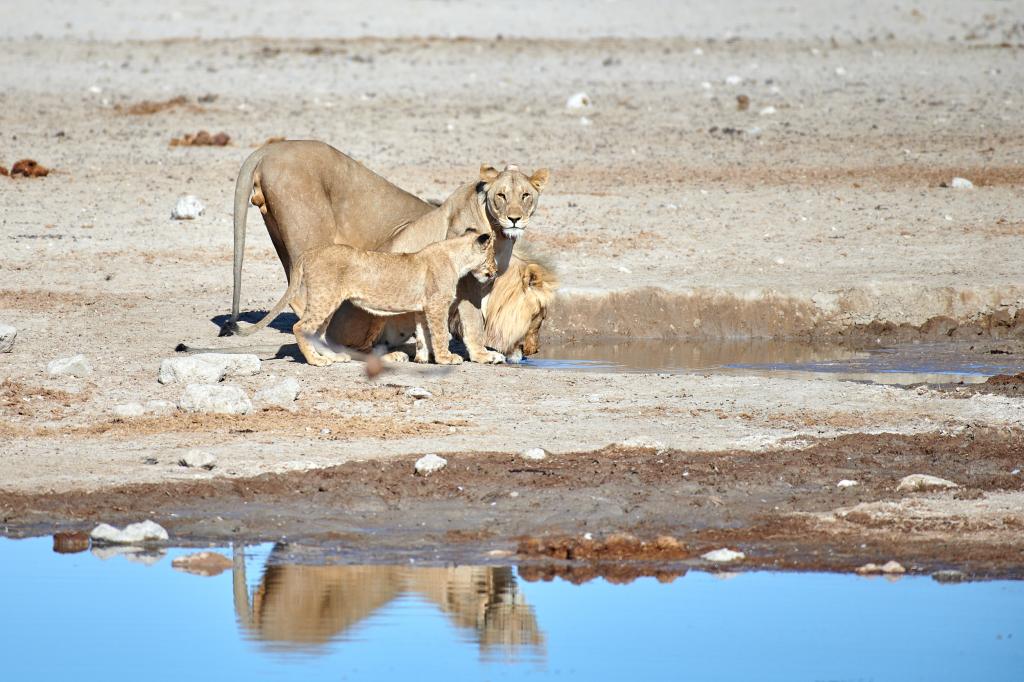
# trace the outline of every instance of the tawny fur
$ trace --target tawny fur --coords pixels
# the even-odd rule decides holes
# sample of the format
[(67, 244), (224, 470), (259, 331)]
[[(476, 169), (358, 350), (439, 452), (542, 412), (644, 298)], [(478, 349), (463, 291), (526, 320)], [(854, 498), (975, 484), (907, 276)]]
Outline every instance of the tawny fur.
[[(511, 166), (502, 171), (482, 165), (478, 179), (459, 187), (445, 202), (435, 207), (400, 189), (331, 146), (316, 141), (282, 141), (257, 149), (242, 165), (236, 182), (234, 232), (234, 287), (231, 319), (221, 331), (225, 336), (237, 329), (248, 202), (259, 209), (287, 275), (293, 260), (306, 251), (336, 243), (373, 251), (414, 252), (430, 243), (462, 234), (466, 229), (495, 232), (499, 276), (512, 260), (512, 247), (529, 222), (549, 173), (543, 169), (528, 175)], [(486, 349), (482, 304), (492, 285), (463, 281), (458, 294), (459, 333), (474, 362), (501, 362), (501, 354)], [(347, 345), (363, 340), (371, 327), (371, 316), (347, 304), (334, 317), (325, 335), (332, 341)], [(392, 317), (387, 326), (411, 325), (411, 321)], [(295, 311), (300, 312), (301, 301), (295, 301)]]
[(289, 305), (301, 300), (300, 320), (292, 327), (299, 347), (309, 364), (319, 366), (348, 361), (351, 357), (322, 338), (339, 305), (346, 301), (374, 315), (374, 322), (364, 339), (354, 347), (358, 350), (367, 350), (379, 334), (388, 316), (414, 313), (416, 328), (416, 362), (428, 362), (431, 348), (438, 364), (459, 364), (463, 359), (449, 352), (448, 318), (459, 280), (470, 273), (479, 282), (491, 281), (496, 272), (493, 235), (469, 232), (459, 237), (433, 243), (414, 253), (397, 254), (365, 251), (342, 245), (331, 245), (307, 251), (294, 262), (287, 290), (271, 311), (255, 325), (239, 330), (239, 334), (248, 335), (265, 327)]
[(528, 256), (517, 253), (504, 274), (494, 284), (487, 302), (487, 313), (485, 319), (486, 345), (508, 356), (518, 349), (525, 355), (535, 354), (539, 347), (539, 331), (547, 310), (553, 300), (559, 284), (554, 272)]

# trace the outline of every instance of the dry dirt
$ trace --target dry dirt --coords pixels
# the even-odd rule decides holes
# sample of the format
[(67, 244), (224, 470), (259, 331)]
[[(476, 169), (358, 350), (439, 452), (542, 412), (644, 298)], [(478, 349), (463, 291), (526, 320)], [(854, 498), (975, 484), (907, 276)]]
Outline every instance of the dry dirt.
[[(756, 565), (848, 568), (858, 561), (898, 558), (920, 566), (959, 565), (986, 575), (1020, 573), (1021, 440), (1024, 400), (1013, 386), (901, 389), (856, 383), (756, 376), (575, 373), (466, 365), (450, 370), (402, 368), (369, 382), (358, 364), (317, 369), (293, 361), (289, 335), (268, 331), (261, 375), (234, 380), (250, 394), (275, 378), (295, 377), (303, 388), (294, 413), (261, 410), (244, 417), (112, 416), (116, 404), (179, 399), (182, 388), (157, 384), (158, 363), (179, 343), (228, 346), (212, 320), (230, 309), (231, 196), (238, 167), (251, 150), (273, 136), (324, 139), (425, 199), (439, 199), (473, 176), (481, 162), (551, 168), (552, 179), (524, 241), (557, 266), (565, 288), (545, 327), (547, 342), (606, 334), (653, 338), (781, 336), (872, 343), (925, 338), (1019, 342), (1024, 332), (1024, 108), (1024, 8), (1020, 2), (903, 4), (824, 1), (802, 7), (744, 0), (725, 13), (718, 3), (616, 3), (488, 5), (473, 11), (459, 5), (414, 3), (383, 14), (358, 3), (309, 2), (300, 17), (278, 7), (188, 0), (171, 9), (117, 0), (97, 7), (85, 2), (55, 13), (27, 2), (5, 8), (0, 57), (0, 167), (31, 158), (50, 171), (45, 177), (0, 177), (0, 321), (20, 329), (12, 354), (0, 354), (0, 533), (11, 535), (152, 515), (186, 541), (239, 534), (271, 538), (311, 523), (311, 539), (374, 528), (361, 542), (423, 548), (457, 541), (447, 530), (493, 533), (498, 546), (515, 549), (517, 533), (574, 539), (585, 527), (601, 537), (627, 530), (646, 542), (665, 532), (694, 552), (724, 543), (743, 545)], [(285, 279), (256, 211), (251, 212), (242, 301), (246, 310), (261, 310), (279, 297)], [(892, 483), (902, 473), (933, 473), (960, 482), (961, 492), (896, 499)], [(427, 481), (411, 477), (409, 463), (424, 452), (455, 453), (448, 471)], [(96, 370), (85, 379), (47, 376), (49, 359), (86, 353)], [(168, 219), (176, 199), (197, 194), (208, 210), (194, 222)], [(170, 139), (204, 130), (226, 133), (226, 146), (168, 146)], [(217, 455), (214, 472), (183, 469), (176, 461), (194, 447)], [(556, 454), (548, 464), (523, 467), (509, 454), (537, 445)], [(677, 468), (717, 466), (720, 480), (680, 484)], [(624, 450), (611, 444), (634, 438), (661, 443), (658, 450)], [(567, 111), (566, 98), (585, 90), (595, 105)], [(434, 398), (415, 402), (403, 392), (416, 384), (432, 390)], [(318, 486), (350, 479), (343, 498)], [(948, 187), (954, 175), (973, 180), (973, 190)], [(838, 478), (856, 478), (862, 485), (837, 492)], [(574, 475), (529, 472), (563, 466)]]

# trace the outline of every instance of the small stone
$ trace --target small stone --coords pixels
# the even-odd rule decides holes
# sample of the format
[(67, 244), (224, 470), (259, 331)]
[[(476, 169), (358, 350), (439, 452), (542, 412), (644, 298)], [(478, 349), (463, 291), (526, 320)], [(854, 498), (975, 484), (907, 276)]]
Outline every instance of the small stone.
[(132, 418), (142, 416), (146, 410), (140, 403), (128, 403), (126, 404), (117, 405), (112, 409), (115, 416), (122, 419)]
[(707, 552), (701, 556), (702, 558), (708, 561), (721, 563), (741, 560), (745, 558), (745, 553), (724, 548)]
[(156, 541), (167, 541), (169, 537), (167, 532), (164, 528), (150, 520), (131, 524), (122, 530), (107, 524), (100, 524), (91, 532), (90, 536), (94, 542), (113, 544), (135, 544)]
[(913, 474), (902, 478), (897, 486), (896, 490), (902, 492), (914, 492), (958, 488), (957, 484), (951, 481), (934, 476), (923, 474)]
[(146, 412), (159, 415), (165, 415), (173, 413), (177, 410), (177, 406), (172, 402), (165, 400), (151, 400), (146, 403), (145, 408)]
[(961, 177), (954, 177), (950, 183), (950, 187), (956, 189), (972, 189), (974, 186), (973, 182), (965, 178)]
[(294, 378), (288, 377), (279, 382), (261, 389), (254, 394), (254, 402), (262, 406), (274, 406), (289, 409), (293, 407), (292, 403), (297, 399), (300, 391), (300, 386), (298, 381)]
[(188, 451), (185, 455), (180, 458), (178, 462), (180, 466), (192, 468), (202, 468), (208, 470), (212, 470), (216, 465), (216, 457), (207, 452), (193, 449)]
[(447, 466), (447, 460), (435, 454), (426, 454), (415, 462), (415, 471), (417, 475), (426, 476), (441, 470)]
[(566, 107), (570, 109), (583, 109), (592, 107), (592, 102), (589, 96), (584, 92), (576, 92), (567, 99)]
[(540, 461), (544, 460), (548, 457), (548, 453), (544, 449), (537, 447), (524, 450), (520, 454), (520, 458), (530, 461)]
[(199, 413), (234, 414), (248, 414), (252, 409), (252, 403), (244, 391), (239, 386), (229, 385), (189, 384), (179, 402), (180, 409), (190, 412)]
[(206, 577), (214, 576), (232, 568), (233, 562), (227, 557), (217, 552), (203, 551), (196, 553), (175, 557), (172, 562), (172, 567), (177, 570)]
[(81, 354), (69, 357), (56, 359), (48, 363), (47, 367), (47, 371), (50, 376), (65, 375), (69, 375), (81, 378), (90, 375), (93, 370), (91, 365), (86, 357)]
[(512, 556), (514, 552), (507, 550), (499, 549), (495, 549), (487, 552), (487, 556), (493, 558), (506, 558)]
[(881, 572), (885, 574), (902, 574), (906, 572), (906, 569), (899, 563), (891, 559), (880, 567)]
[(171, 218), (177, 220), (192, 220), (202, 215), (205, 211), (205, 206), (195, 195), (185, 195), (178, 199), (171, 213)]
[(859, 485), (858, 481), (854, 480), (847, 479), (843, 479), (837, 483), (837, 487), (842, 489)]
[(251, 354), (207, 353), (193, 356), (169, 358), (162, 360), (157, 380), (163, 384), (178, 382), (183, 383), (216, 383), (228, 376), (249, 376), (257, 374), (261, 371), (261, 362), (258, 356)]
[(775, 107), (770, 105), (763, 108), (759, 111), (759, 115), (764, 116), (768, 116), (773, 115), (778, 112)]
[(407, 389), (405, 393), (406, 396), (417, 400), (428, 399), (433, 397), (432, 393), (423, 387), (418, 386)]
[(581, 116), (579, 120), (579, 123), (583, 126), (588, 126), (592, 124), (592, 120), (589, 118), (585, 116)]
[(17, 336), (17, 330), (15, 327), (5, 324), (0, 323), (0, 353), (8, 353), (12, 351), (16, 336)]
[(517, 491), (513, 491), (509, 493), (509, 497), (512, 498), (517, 498), (519, 497), (519, 493)]
[(855, 572), (861, 575), (877, 574), (881, 572), (881, 567), (875, 563), (871, 562), (863, 565), (854, 570)]
[(675, 538), (671, 536), (663, 535), (656, 538), (654, 542), (656, 548), (662, 551), (677, 551), (683, 548), (681, 543)]
[(745, 111), (749, 109), (750, 103), (750, 97), (744, 94), (739, 94), (741, 95), (737, 95), (737, 111)]
[(741, 83), (743, 79), (737, 75), (729, 75), (724, 81), (729, 85), (737, 85)]
[(932, 579), (941, 583), (955, 583), (964, 582), (969, 578), (964, 572), (957, 570), (940, 570), (931, 574)]

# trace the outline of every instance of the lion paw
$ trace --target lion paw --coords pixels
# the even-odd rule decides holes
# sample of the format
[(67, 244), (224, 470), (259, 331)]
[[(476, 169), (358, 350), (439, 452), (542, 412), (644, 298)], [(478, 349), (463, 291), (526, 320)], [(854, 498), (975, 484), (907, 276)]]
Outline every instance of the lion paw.
[(495, 351), (487, 350), (483, 352), (471, 355), (471, 361), (476, 363), (491, 364), (500, 364), (504, 363), (506, 359), (504, 355)]
[(463, 359), (461, 356), (453, 354), (437, 356), (436, 355), (435, 360), (437, 364), (454, 365), (463, 363)]
[(409, 355), (402, 351), (393, 351), (380, 356), (381, 361), (387, 363), (405, 363), (409, 362)]

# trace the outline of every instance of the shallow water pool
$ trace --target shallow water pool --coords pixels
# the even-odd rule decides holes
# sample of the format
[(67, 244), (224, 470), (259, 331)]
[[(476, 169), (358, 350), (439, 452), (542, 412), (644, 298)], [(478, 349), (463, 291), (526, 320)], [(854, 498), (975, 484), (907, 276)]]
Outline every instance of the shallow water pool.
[(545, 344), (538, 354), (525, 361), (522, 366), (529, 368), (630, 372), (661, 372), (676, 373), (707, 372), (768, 375), (862, 381), (876, 383), (903, 385), (921, 383), (979, 383), (994, 375), (1024, 373), (1024, 355), (977, 352), (959, 344), (909, 344), (886, 348), (859, 350), (840, 345), (764, 339), (679, 341), (644, 339), (602, 340), (584, 343)]
[(311, 555), (282, 544), (213, 549), (233, 559), (233, 567), (215, 576), (199, 576), (171, 568), (172, 558), (198, 550), (173, 549), (147, 553), (123, 549), (54, 554), (49, 538), (1, 541), (4, 679), (80, 679), (493, 680), (516, 679), (625, 680), (1019, 680), (1024, 666), (1024, 581), (941, 584), (927, 577), (867, 578), (850, 575), (754, 572), (731, 574), (692, 571), (667, 582), (645, 577), (624, 585), (597, 579), (581, 585), (525, 580), (532, 573), (507, 566), (322, 565), (296, 562)]

